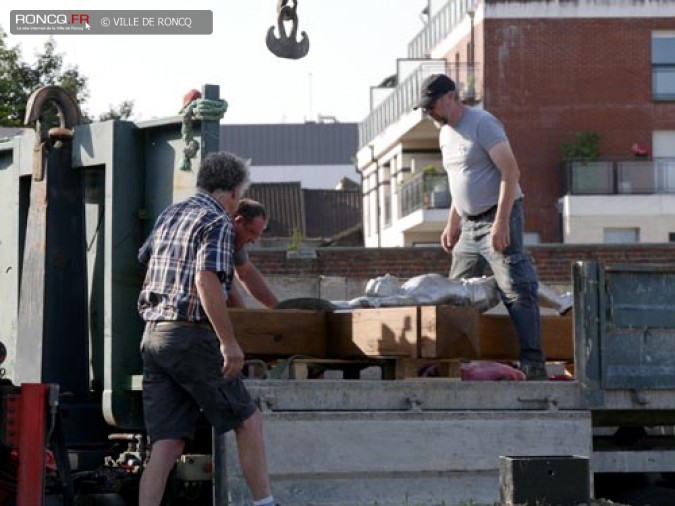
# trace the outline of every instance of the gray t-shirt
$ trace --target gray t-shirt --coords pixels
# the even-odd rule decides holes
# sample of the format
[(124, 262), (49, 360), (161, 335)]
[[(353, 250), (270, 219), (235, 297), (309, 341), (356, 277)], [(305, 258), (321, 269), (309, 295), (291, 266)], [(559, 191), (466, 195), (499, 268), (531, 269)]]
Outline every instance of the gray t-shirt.
[(248, 262), (249, 260), (245, 245), (240, 248), (235, 250), (233, 258), (233, 263), (235, 267), (242, 265)]
[[(443, 164), (448, 176), (450, 190), (453, 202), (458, 213), (462, 216), (473, 216), (484, 212), (498, 203), (501, 180), (501, 173), (494, 164), (489, 155), (489, 150), (500, 142), (508, 141), (502, 124), (491, 113), (467, 107), (455, 128), (448, 125), (442, 127), (439, 136), (439, 143), (442, 154)], [(516, 198), (522, 197), (522, 190), (518, 184)]]

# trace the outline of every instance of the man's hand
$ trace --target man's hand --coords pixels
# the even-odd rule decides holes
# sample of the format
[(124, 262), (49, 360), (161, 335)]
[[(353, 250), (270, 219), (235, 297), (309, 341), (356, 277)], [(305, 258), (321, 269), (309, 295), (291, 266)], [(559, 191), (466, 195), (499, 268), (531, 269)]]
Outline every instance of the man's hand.
[(461, 226), (454, 225), (448, 224), (444, 229), (441, 236), (441, 246), (446, 252), (450, 253), (458, 241), (461, 233)]
[(224, 358), (223, 377), (236, 377), (243, 369), (244, 354), (236, 339), (234, 330), (227, 311), (226, 297), (218, 275), (211, 271), (197, 271), (195, 281), (200, 300), (217, 336), (221, 343), (220, 349)]
[(508, 222), (495, 221), (492, 226), (490, 234), (491, 238), (491, 243), (494, 251), (499, 252), (503, 252), (510, 244), (510, 227)]
[(233, 378), (238, 376), (243, 368), (244, 358), (244, 353), (236, 341), (232, 339), (229, 343), (221, 342), (220, 350), (224, 358), (223, 376), (227, 378)]

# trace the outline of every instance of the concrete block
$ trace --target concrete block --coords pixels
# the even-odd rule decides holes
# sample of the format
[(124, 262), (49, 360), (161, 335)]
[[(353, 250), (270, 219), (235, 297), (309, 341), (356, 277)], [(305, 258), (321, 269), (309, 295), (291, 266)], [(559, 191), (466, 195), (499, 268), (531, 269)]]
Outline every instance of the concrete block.
[(577, 456), (500, 456), (500, 491), (502, 503), (508, 505), (519, 504), (545, 504), (553, 506), (575, 506), (582, 503), (588, 503), (590, 496), (590, 481), (589, 458)]

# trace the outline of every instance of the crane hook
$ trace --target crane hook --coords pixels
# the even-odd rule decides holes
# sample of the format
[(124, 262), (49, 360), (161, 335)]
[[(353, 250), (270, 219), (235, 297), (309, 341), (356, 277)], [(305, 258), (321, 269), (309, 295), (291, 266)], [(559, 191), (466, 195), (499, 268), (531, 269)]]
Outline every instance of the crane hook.
[[(269, 28), (266, 41), (268, 49), (278, 57), (292, 59), (299, 59), (305, 56), (309, 50), (309, 40), (305, 31), (301, 32), (302, 39), (298, 42), (296, 39), (298, 28), (298, 23), (297, 8), (298, 0), (292, 0), (293, 6), (288, 5), (289, 0), (279, 0), (277, 7), (278, 16), (277, 21), (277, 25), (279, 37), (275, 37), (274, 30), (274, 26)], [(288, 36), (284, 22), (291, 21), (291, 32)]]

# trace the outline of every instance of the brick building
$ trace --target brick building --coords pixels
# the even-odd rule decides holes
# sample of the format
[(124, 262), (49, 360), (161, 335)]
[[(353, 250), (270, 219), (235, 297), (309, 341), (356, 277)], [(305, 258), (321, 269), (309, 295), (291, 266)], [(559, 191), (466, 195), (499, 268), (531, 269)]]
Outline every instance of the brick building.
[[(438, 148), (438, 129), (421, 111), (412, 111), (422, 80), (431, 73), (445, 72), (457, 82), (461, 98), (469, 105), (493, 112), (505, 125), (521, 170), (521, 184), (526, 195), (526, 239), (528, 243), (654, 243), (675, 241), (675, 1), (662, 0), (520, 0), (448, 0), (430, 3), (428, 24), (408, 45), (408, 56), (397, 61), (396, 74), (371, 90), (371, 113), (360, 125), (358, 167), (363, 177), (365, 242), (368, 247), (436, 244), (446, 221), (449, 196), (444, 191), (445, 177)], [(599, 154), (591, 160), (563, 160), (563, 144), (574, 146), (580, 133), (591, 132), (599, 142)]]

